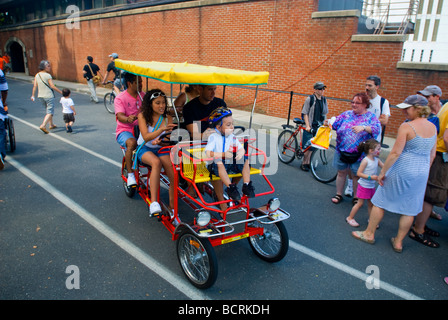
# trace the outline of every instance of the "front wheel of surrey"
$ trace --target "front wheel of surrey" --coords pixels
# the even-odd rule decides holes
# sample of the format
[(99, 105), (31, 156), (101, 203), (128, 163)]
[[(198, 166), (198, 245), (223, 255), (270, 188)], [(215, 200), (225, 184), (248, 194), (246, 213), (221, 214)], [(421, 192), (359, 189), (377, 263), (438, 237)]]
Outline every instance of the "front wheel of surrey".
[(297, 140), (294, 134), (291, 130), (283, 130), (285, 131), (281, 132), (278, 138), (278, 148), (277, 150), (280, 161), (286, 164), (287, 164), (293, 161), (295, 157), (296, 152), (298, 145)]
[(335, 180), (337, 176), (337, 169), (333, 167), (333, 161), (335, 154), (336, 150), (334, 146), (331, 144), (327, 150), (319, 149), (315, 149), (312, 153), (310, 159), (310, 166), (312, 174), (316, 180), (323, 183), (327, 183), (331, 182)]
[(248, 238), (249, 243), (252, 249), (258, 257), (265, 261), (270, 262), (277, 262), (283, 259), (286, 255), (288, 251), (289, 247), (289, 237), (286, 229), (284, 225), (281, 221), (271, 224), (263, 224), (259, 222), (255, 221), (254, 223), (254, 227), (260, 227), (265, 229), (262, 235), (255, 235)]
[(197, 237), (187, 229), (179, 237), (177, 241), (177, 254), (180, 265), (184, 273), (192, 284), (197, 288), (204, 289), (211, 287), (217, 279), (218, 269), (217, 259), (213, 247), (208, 239), (202, 239)]
[[(128, 188), (127, 183), (124, 179), (123, 181), (123, 185), (124, 189), (126, 195), (130, 198), (134, 197), (137, 188), (135, 187), (129, 187)], [(127, 177), (128, 173), (125, 162), (123, 162), (123, 166), (122, 173), (124, 177)]]
[(115, 94), (111, 93), (107, 93), (104, 97), (104, 105), (106, 109), (109, 113), (114, 114), (115, 112), (114, 108), (114, 104)]

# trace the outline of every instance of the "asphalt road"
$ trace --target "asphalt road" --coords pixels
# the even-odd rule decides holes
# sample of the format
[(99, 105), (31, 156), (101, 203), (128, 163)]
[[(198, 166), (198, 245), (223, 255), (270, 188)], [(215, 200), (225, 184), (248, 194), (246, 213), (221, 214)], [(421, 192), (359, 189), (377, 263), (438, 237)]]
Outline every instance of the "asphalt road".
[[(407, 238), (403, 253), (397, 254), (392, 250), (389, 240), (396, 232), (398, 216), (387, 212), (377, 233), (375, 245), (364, 244), (351, 237), (352, 228), (344, 221), (350, 210), (350, 198), (337, 205), (330, 203), (335, 191), (334, 182), (327, 185), (317, 182), (310, 174), (301, 171), (297, 160), (288, 166), (278, 162), (277, 173), (269, 177), (276, 189), (275, 195), (282, 201), (282, 208), (292, 214), (285, 223), (290, 237), (289, 253), (281, 262), (269, 264), (256, 257), (245, 239), (215, 248), (219, 266), (218, 279), (212, 288), (201, 291), (188, 284), (177, 261), (175, 243), (163, 225), (148, 217), (146, 204), (137, 196), (131, 199), (124, 194), (120, 175), (121, 153), (114, 136), (115, 127), (114, 116), (106, 112), (103, 105), (90, 103), (87, 95), (71, 93), (78, 112), (72, 134), (65, 133), (58, 94), (55, 122), (59, 127), (46, 136), (38, 128), (44, 116), (44, 110), (40, 103), (30, 101), (32, 85), (27, 82), (10, 80), (8, 102), (16, 133), (16, 152), (7, 154), (5, 169), (0, 172), (0, 300), (75, 300), (79, 299), (122, 300), (199, 300), (204, 299), (230, 301), (239, 300), (389, 300), (413, 299), (443, 300), (448, 298), (448, 286), (441, 281), (448, 273), (448, 217), (442, 208), (435, 208), (445, 218), (441, 221), (430, 220), (428, 225), (441, 233), (439, 249), (431, 249)], [(356, 217), (362, 228), (367, 224), (367, 209), (363, 208)], [(261, 205), (269, 199), (254, 199), (255, 205)], [(259, 188), (262, 182), (255, 178), (255, 186)], [(267, 150), (268, 155), (275, 156), (274, 150)]]

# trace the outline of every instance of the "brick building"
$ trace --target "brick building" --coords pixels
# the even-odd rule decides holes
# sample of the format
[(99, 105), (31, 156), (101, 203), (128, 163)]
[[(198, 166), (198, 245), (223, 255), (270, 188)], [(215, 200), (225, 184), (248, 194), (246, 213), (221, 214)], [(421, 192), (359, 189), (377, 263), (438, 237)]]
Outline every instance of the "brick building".
[[(365, 78), (372, 74), (380, 75), (383, 83), (379, 93), (390, 100), (391, 104), (399, 104), (407, 95), (412, 94), (430, 84), (438, 84), (448, 95), (448, 64), (401, 62), (403, 45), (407, 38), (406, 34), (362, 34), (363, 17), (359, 9), (322, 10), (324, 0), (201, 0), (194, 1), (48, 0), (39, 2), (24, 0), (0, 0), (0, 50), (11, 52), (14, 71), (35, 75), (40, 60), (47, 59), (52, 62), (54, 79), (83, 82), (82, 71), (87, 56), (91, 54), (104, 73), (109, 60), (108, 55), (115, 51), (122, 59), (194, 63), (239, 69), (270, 72), (269, 84), (258, 95), (257, 112), (283, 117), (287, 117), (292, 90), (292, 116), (299, 115), (306, 94), (312, 93), (313, 82), (322, 81), (328, 86), (326, 94), (329, 99), (330, 115), (336, 115), (351, 107), (347, 101), (354, 94), (364, 90)], [(226, 91), (226, 101), (230, 106), (248, 108), (253, 99), (253, 90), (229, 87)], [(404, 118), (399, 110), (393, 109), (386, 135), (394, 135)], [(149, 80), (148, 86), (165, 88), (161, 83)]]

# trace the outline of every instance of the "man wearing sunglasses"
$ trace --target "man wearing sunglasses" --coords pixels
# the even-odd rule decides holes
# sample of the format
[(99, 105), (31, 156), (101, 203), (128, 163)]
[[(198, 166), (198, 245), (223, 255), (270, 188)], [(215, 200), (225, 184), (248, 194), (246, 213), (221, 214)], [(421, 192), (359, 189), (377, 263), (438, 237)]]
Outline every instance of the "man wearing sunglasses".
[(125, 161), (128, 174), (127, 181), (127, 186), (132, 187), (136, 185), (136, 181), (132, 167), (132, 153), (137, 147), (137, 141), (134, 135), (134, 128), (138, 123), (137, 119), (144, 94), (142, 91), (142, 81), (141, 77), (130, 73), (125, 73), (124, 78), (127, 85), (127, 89), (119, 94), (115, 99), (114, 103), (117, 127), (116, 128), (116, 139), (120, 146), (125, 149)]

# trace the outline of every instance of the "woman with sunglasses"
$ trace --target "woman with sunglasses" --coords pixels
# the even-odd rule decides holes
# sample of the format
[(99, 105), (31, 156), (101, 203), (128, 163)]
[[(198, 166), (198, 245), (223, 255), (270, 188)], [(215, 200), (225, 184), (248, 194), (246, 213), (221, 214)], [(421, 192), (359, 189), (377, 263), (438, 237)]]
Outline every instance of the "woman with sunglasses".
[[(333, 166), (339, 171), (336, 180), (336, 195), (331, 199), (333, 203), (338, 204), (343, 200), (342, 194), (347, 175), (350, 171), (355, 174), (358, 170), (362, 158), (357, 149), (358, 145), (362, 142), (371, 138), (377, 138), (381, 125), (375, 115), (367, 110), (370, 104), (369, 98), (365, 92), (355, 94), (351, 102), (352, 109), (344, 112), (338, 116), (331, 127), (337, 132), (336, 151), (333, 162)], [(353, 194), (356, 194), (357, 181), (357, 177), (353, 178)], [(353, 198), (353, 204), (356, 204), (358, 198)]]
[(174, 198), (173, 183), (174, 175), (169, 152), (160, 152), (161, 147), (160, 145), (161, 141), (160, 136), (165, 133), (170, 132), (174, 129), (175, 125), (171, 116), (167, 114), (167, 99), (164, 93), (158, 89), (152, 89), (146, 93), (142, 103), (141, 111), (138, 115), (138, 122), (140, 133), (137, 143), (140, 147), (137, 156), (139, 161), (151, 166), (150, 181), (149, 181), (151, 193), (151, 203), (149, 209), (150, 217), (162, 211), (159, 203), (157, 202), (158, 196), (158, 192), (160, 185), (160, 172), (163, 167), (170, 181), (169, 196), (170, 209), (174, 209)]

